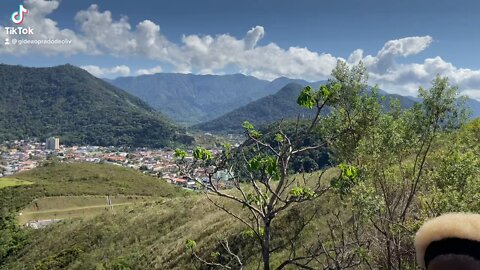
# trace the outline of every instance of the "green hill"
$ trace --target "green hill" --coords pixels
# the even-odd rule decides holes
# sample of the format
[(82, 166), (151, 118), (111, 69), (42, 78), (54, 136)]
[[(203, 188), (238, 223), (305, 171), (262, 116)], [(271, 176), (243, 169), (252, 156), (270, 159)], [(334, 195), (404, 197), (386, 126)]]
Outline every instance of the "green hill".
[(135, 170), (112, 165), (103, 164), (81, 163), (46, 163), (45, 165), (29, 171), (18, 173), (11, 177), (1, 178), (1, 181), (15, 180), (30, 183), (29, 185), (20, 185), (13, 187), (7, 187), (0, 189), (0, 203), (1, 207), (9, 211), (19, 211), (35, 199), (44, 197), (65, 196), (106, 195), (134, 195), (164, 197), (174, 197), (186, 194), (184, 191), (164, 182), (163, 180), (142, 174)]
[(19, 66), (0, 65), (0, 141), (33, 137), (44, 139), (50, 136), (60, 136), (63, 144), (85, 144), (105, 146), (113, 145), (118, 146), (124, 145), (131, 146), (150, 146), (159, 147), (178, 142), (187, 143), (192, 142), (190, 138), (141, 100), (93, 76), (81, 69), (70, 65), (66, 65), (48, 68), (31, 68)]
[[(5, 265), (7, 258), (14, 258), (22, 248), (42, 240), (31, 230), (20, 228), (18, 224), (33, 220), (56, 219), (67, 219), (75, 217), (82, 217), (82, 220), (88, 220), (100, 214), (105, 215), (123, 211), (126, 207), (146, 205), (144, 203), (163, 203), (174, 198), (187, 196), (189, 192), (170, 185), (160, 179), (145, 175), (135, 170), (112, 165), (84, 163), (53, 163), (46, 163), (46, 164), (30, 171), (19, 173), (13, 177), (1, 178), (0, 181), (15, 182), (23, 183), (28, 185), (6, 186), (0, 187), (0, 269), (34, 269), (34, 265), (27, 262), (24, 266)], [(112, 206), (107, 206), (105, 194), (112, 200)], [(86, 237), (92, 236), (95, 231), (84, 231)], [(57, 238), (59, 234), (48, 235), (49, 239)], [(51, 266), (45, 269), (62, 269)], [(68, 239), (75, 241), (72, 233)], [(60, 243), (56, 243), (57, 247), (60, 247)]]
[(303, 86), (299, 84), (290, 83), (276, 93), (252, 102), (238, 109), (232, 111), (220, 117), (208, 122), (196, 125), (192, 128), (204, 131), (227, 133), (237, 133), (242, 131), (242, 123), (247, 120), (256, 126), (258, 126), (272, 123), (285, 118), (295, 118), (298, 114), (302, 117), (309, 117), (313, 116), (313, 111), (301, 107), (295, 102)]
[[(247, 120), (257, 126), (262, 126), (276, 122), (285, 119), (296, 119), (299, 115), (301, 119), (313, 117), (314, 111), (299, 107), (296, 101), (302, 89), (309, 82), (303, 82), (299, 79), (296, 83), (290, 83), (285, 86), (276, 93), (252, 102), (213, 120), (193, 126), (192, 128), (202, 131), (221, 133), (238, 133), (242, 132), (242, 123)], [(389, 104), (391, 99), (398, 99), (402, 108), (409, 108), (416, 102), (406, 97), (393, 94), (389, 94), (383, 91), (379, 91), (379, 97), (385, 97), (385, 100), (380, 102), (384, 105)], [(312, 87), (318, 87), (322, 82), (311, 83)], [(328, 108), (323, 112), (328, 113)], [(279, 81), (284, 79), (280, 78)]]

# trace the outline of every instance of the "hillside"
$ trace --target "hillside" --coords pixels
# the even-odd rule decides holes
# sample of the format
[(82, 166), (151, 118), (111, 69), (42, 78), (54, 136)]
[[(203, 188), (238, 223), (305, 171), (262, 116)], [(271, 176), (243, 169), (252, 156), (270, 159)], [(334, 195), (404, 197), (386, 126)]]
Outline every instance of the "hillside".
[[(298, 96), (304, 85), (304, 84), (290, 83), (274, 94), (260, 99), (226, 114), (213, 120), (193, 126), (193, 128), (203, 131), (225, 133), (238, 133), (242, 131), (242, 122), (249, 121), (255, 125), (266, 125), (284, 119), (291, 119), (299, 117), (306, 118), (313, 116), (314, 114), (313, 110), (309, 110), (301, 107), (296, 103)], [(394, 98), (399, 100), (402, 107), (407, 108), (411, 107), (414, 103), (411, 99), (398, 95), (388, 94), (380, 90), (380, 96), (384, 96), (387, 98), (381, 103), (388, 104), (390, 100)], [(313, 87), (318, 87), (321, 82), (311, 84)], [(300, 80), (297, 82), (304, 82)]]
[(480, 118), (480, 101), (473, 99), (469, 99), (466, 103), (466, 105), (469, 109), (471, 114), (471, 118), (475, 119), (476, 118)]
[[(37, 236), (31, 237), (31, 230), (21, 229), (18, 224), (23, 224), (29, 221), (46, 220), (57, 219), (68, 220), (75, 217), (80, 217), (85, 220), (100, 215), (105, 215), (117, 212), (129, 207), (142, 207), (146, 204), (163, 203), (174, 198), (188, 196), (189, 192), (170, 185), (160, 179), (144, 175), (137, 171), (113, 165), (85, 163), (61, 163), (53, 162), (26, 172), (19, 173), (11, 177), (0, 178), (0, 182), (15, 183), (16, 185), (4, 186), (0, 185), (0, 269), (5, 266), (6, 258), (17, 254), (16, 251), (23, 247), (39, 240)], [(22, 267), (6, 266), (6, 269), (33, 269), (33, 265), (27, 265)], [(46, 269), (60, 269), (53, 266)], [(57, 238), (57, 234), (47, 236)], [(112, 202), (107, 206), (107, 200)], [(91, 236), (92, 231), (86, 233)]]
[(173, 197), (184, 195), (185, 192), (167, 183), (160, 179), (144, 175), (135, 170), (112, 165), (103, 164), (81, 163), (63, 163), (53, 162), (29, 171), (18, 173), (11, 177), (0, 178), (0, 182), (6, 181), (10, 182), (15, 181), (27, 184), (10, 187), (5, 187), (0, 189), (0, 205), (6, 208), (10, 211), (18, 211), (26, 206), (35, 199), (46, 197), (59, 196), (124, 195), (153, 196), (160, 197)]
[(232, 133), (236, 133), (242, 130), (242, 123), (247, 120), (256, 125), (262, 125), (272, 123), (281, 119), (295, 117), (298, 115), (305, 117), (313, 116), (312, 110), (302, 108), (295, 102), (298, 96), (303, 87), (303, 85), (291, 83), (282, 88), (281, 90), (274, 94), (260, 99), (224, 115), (211, 121), (194, 126), (193, 128), (205, 131)]
[(59, 136), (63, 144), (85, 144), (105, 146), (113, 145), (144, 146), (153, 146), (158, 147), (168, 145), (180, 141), (188, 143), (191, 139), (183, 135), (181, 131), (141, 100), (93, 76), (81, 69), (70, 65), (66, 65), (48, 68), (31, 68), (19, 66), (0, 65), (0, 141), (33, 137), (44, 139), (50, 136)]
[(159, 73), (161, 74), (145, 75), (134, 77), (122, 77), (111, 81), (112, 84), (140, 98), (146, 102), (151, 106), (164, 114), (171, 119), (178, 123), (186, 125), (207, 121), (271, 93), (279, 89), (275, 89), (268, 92), (265, 88), (270, 82), (239, 74), (219, 76), (213, 75), (175, 74), (167, 73)]
[[(28, 237), (29, 243), (7, 259), (6, 264), (0, 265), (0, 269), (19, 269), (30, 268), (39, 270), (44, 269), (209, 269), (194, 259), (184, 246), (186, 239), (193, 239), (197, 241), (200, 254), (208, 258), (211, 253), (219, 250), (218, 240), (224, 237), (228, 238), (234, 250), (239, 250), (245, 260), (246, 269), (256, 269), (258, 254), (254, 240), (242, 236), (244, 226), (216, 207), (204, 196), (186, 196), (169, 199), (163, 202), (150, 203), (138, 207), (134, 206), (81, 220), (77, 219), (64, 221), (41, 230), (30, 231)], [(315, 206), (330, 204), (331, 199), (325, 198), (287, 212), (274, 227), (282, 231), (282, 237), (294, 235), (294, 227), (285, 225), (293, 218), (305, 217), (312, 213)], [(315, 240), (312, 227), (296, 238), (304, 243)], [(272, 255), (274, 263), (284, 259), (285, 251), (281, 248)], [(320, 214), (314, 224), (324, 224), (324, 216)], [(224, 202), (229, 206), (241, 211), (241, 206), (235, 206), (230, 202)], [(311, 179), (317, 179), (312, 174)], [(323, 209), (320, 213), (326, 213)]]

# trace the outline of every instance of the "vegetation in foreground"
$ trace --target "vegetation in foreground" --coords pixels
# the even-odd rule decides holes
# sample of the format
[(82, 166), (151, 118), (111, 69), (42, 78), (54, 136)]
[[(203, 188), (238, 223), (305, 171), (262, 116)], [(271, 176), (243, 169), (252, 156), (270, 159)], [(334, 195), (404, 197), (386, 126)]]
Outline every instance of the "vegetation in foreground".
[[(257, 153), (252, 157), (243, 155), (248, 180), (241, 179), (232, 174), (234, 187), (238, 194), (226, 193), (216, 188), (210, 177), (219, 169), (230, 170), (236, 165), (231, 163), (231, 151), (227, 145), (224, 156), (214, 157), (207, 149), (197, 148), (194, 152), (195, 162), (193, 167), (184, 162), (185, 152), (177, 150), (176, 155), (188, 175), (195, 170), (195, 163), (209, 167), (204, 171), (209, 175), (210, 183), (198, 182), (207, 190), (220, 198), (242, 206), (248, 212), (247, 219), (221, 201), (209, 199), (215, 206), (243, 224), (253, 237), (262, 257), (259, 263), (264, 270), (286, 268), (290, 266), (306, 269), (339, 269), (360, 268), (407, 269), (416, 268), (416, 263), (412, 240), (417, 227), (427, 218), (443, 212), (438, 210), (433, 213), (434, 197), (429, 202), (424, 199), (431, 194), (428, 189), (439, 185), (439, 182), (425, 185), (429, 178), (428, 172), (442, 167), (431, 156), (441, 137), (449, 135), (462, 125), (467, 116), (463, 106), (457, 104), (458, 89), (448, 83), (448, 79), (438, 76), (433, 80), (431, 89), (419, 88), (419, 97), (423, 101), (404, 111), (398, 100), (390, 101), (388, 111), (383, 110), (376, 89), (367, 92), (367, 73), (362, 64), (352, 67), (340, 61), (332, 73), (332, 79), (317, 90), (306, 86), (296, 101), (300, 106), (315, 110), (315, 116), (308, 128), (297, 128), (293, 137), (287, 135), (280, 122), (274, 143), (265, 140), (265, 136), (247, 121), (243, 125), (247, 138), (252, 142)], [(272, 241), (275, 230), (273, 224), (278, 223), (282, 213), (296, 206), (305, 205), (319, 197), (323, 197), (327, 191), (333, 191), (350, 210), (344, 213), (351, 218), (343, 221), (339, 218), (340, 229), (330, 234), (332, 239), (319, 234), (318, 242), (308, 247), (290, 238), (289, 254), (279, 266), (272, 263), (272, 256), (276, 251), (285, 247)], [(326, 187), (322, 185), (322, 176), (313, 187), (300, 179), (290, 177), (290, 163), (294, 156), (311, 149), (328, 147), (338, 165), (339, 173)], [(228, 240), (221, 241), (227, 261), (217, 261), (199, 256), (196, 250), (197, 245), (194, 240), (187, 240), (186, 245), (197, 260), (209, 266), (223, 268), (244, 269), (246, 260), (231, 249)], [(301, 142), (310, 135), (319, 122), (325, 122), (320, 126), (323, 143), (305, 146)], [(478, 183), (478, 158), (469, 160), (466, 178)], [(321, 111), (327, 105), (332, 112), (324, 118)], [(471, 201), (471, 196), (459, 196), (454, 199)], [(449, 169), (444, 179), (454, 177)], [(251, 187), (245, 188), (243, 182)], [(206, 196), (211, 197), (207, 191)]]

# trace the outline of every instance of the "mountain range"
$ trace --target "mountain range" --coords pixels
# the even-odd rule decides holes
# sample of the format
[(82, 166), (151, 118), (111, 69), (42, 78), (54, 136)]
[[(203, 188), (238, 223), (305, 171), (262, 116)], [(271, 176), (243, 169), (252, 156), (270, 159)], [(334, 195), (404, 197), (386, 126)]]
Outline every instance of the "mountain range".
[[(238, 133), (242, 131), (242, 123), (247, 120), (253, 124), (258, 126), (262, 126), (268, 124), (284, 119), (293, 119), (298, 117), (303, 118), (308, 118), (314, 116), (314, 110), (310, 110), (300, 107), (296, 102), (299, 95), (304, 86), (309, 85), (315, 88), (324, 82), (309, 83), (305, 81), (296, 80), (296, 82), (288, 84), (275, 94), (265, 97), (241, 107), (213, 120), (193, 126), (192, 128), (207, 132)], [(411, 107), (416, 102), (406, 97), (387, 93), (381, 90), (378, 95), (386, 97), (382, 104), (388, 104), (390, 99), (395, 98), (399, 100), (402, 107), (407, 108)], [(323, 112), (328, 112), (328, 109)]]
[[(191, 127), (195, 130), (228, 133), (241, 131), (241, 125), (243, 121), (248, 120), (256, 124), (265, 124), (282, 119), (293, 118), (302, 115), (307, 116), (309, 112), (297, 107), (296, 99), (302, 87), (308, 85), (316, 88), (326, 81), (310, 82), (304, 80), (281, 77), (270, 82), (252, 77), (239, 74), (229, 75), (204, 75), (160, 73), (151, 75), (144, 75), (136, 77), (120, 77), (110, 82), (115, 85), (140, 98), (159, 111), (177, 123)], [(417, 98), (395, 94), (391, 94), (383, 90), (379, 90), (379, 94), (386, 97), (385, 105), (391, 97), (398, 99), (402, 107), (407, 108), (418, 102)], [(480, 102), (472, 98), (466, 105), (473, 111), (472, 118), (480, 117)]]
[(272, 81), (261, 80), (254, 77), (240, 74), (226, 75), (204, 75), (161, 73), (149, 75), (143, 75), (135, 77), (122, 77), (107, 81), (140, 98), (157, 110), (164, 114), (178, 124), (189, 126), (212, 120), (243, 106), (262, 98), (276, 93), (288, 83), (308, 84), (307, 81), (281, 77)]
[(276, 93), (262, 98), (232, 111), (213, 120), (193, 126), (192, 128), (204, 131), (212, 132), (237, 133), (242, 131), (242, 123), (247, 120), (256, 126), (272, 123), (285, 118), (293, 118), (299, 115), (303, 118), (308, 117), (312, 117), (314, 114), (313, 110), (308, 110), (297, 105), (296, 100), (304, 86), (296, 83), (289, 83)]
[[(254, 77), (237, 74), (229, 75), (158, 74), (119, 78), (112, 81), (98, 79), (82, 69), (69, 65), (46, 68), (33, 68), (18, 66), (0, 65), (0, 141), (35, 137), (43, 139), (50, 136), (60, 136), (63, 144), (71, 144), (146, 146), (160, 147), (178, 144), (189, 144), (193, 142), (193, 138), (185, 134), (185, 129), (175, 124), (189, 125), (192, 129), (207, 132), (234, 133), (241, 131), (241, 123), (247, 119), (258, 126), (284, 119), (309, 116), (310, 112), (297, 106), (296, 99), (301, 89), (306, 85), (317, 87), (324, 82), (310, 82), (282, 77), (272, 81), (261, 80)], [(391, 94), (381, 91), (388, 98), (399, 98), (403, 107), (409, 107), (418, 99)], [(480, 117), (480, 102), (472, 99), (467, 104), (473, 112), (473, 117)]]
[(216, 75), (203, 75), (160, 73), (151, 75), (144, 75), (136, 77), (121, 77), (111, 81), (112, 84), (142, 99), (152, 107), (164, 114), (177, 123), (184, 125), (190, 125), (208, 121), (265, 96), (272, 94), (281, 88), (273, 88), (269, 87), (270, 82), (252, 77), (239, 74), (218, 76)]
[(50, 136), (60, 136), (62, 144), (84, 144), (106, 146), (114, 145), (145, 146), (160, 147), (182, 142), (187, 143), (193, 141), (183, 131), (171, 123), (163, 116), (141, 100), (91, 75), (83, 69), (69, 65), (45, 68), (34, 68), (6, 65), (1, 64), (0, 69), (0, 141), (35, 137), (43, 139)]

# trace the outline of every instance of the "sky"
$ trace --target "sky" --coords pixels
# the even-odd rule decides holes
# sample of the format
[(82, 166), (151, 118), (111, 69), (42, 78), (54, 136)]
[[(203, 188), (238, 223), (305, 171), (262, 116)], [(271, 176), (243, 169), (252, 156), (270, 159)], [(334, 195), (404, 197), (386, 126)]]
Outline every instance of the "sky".
[[(0, 62), (28, 66), (51, 66), (69, 63), (83, 68), (98, 77), (109, 78), (166, 72), (205, 74), (223, 74), (240, 73), (270, 80), (283, 76), (314, 81), (327, 79), (339, 59), (353, 66), (362, 60), (369, 72), (369, 82), (389, 92), (415, 96), (420, 86), (427, 87), (437, 74), (449, 77), (452, 84), (457, 85), (462, 93), (480, 101), (480, 57), (478, 53), (480, 46), (480, 1), (410, 0), (395, 1), (385, 0), (294, 0), (179, 0), (171, 1), (65, 0), (61, 1), (33, 0), (20, 1), (4, 0), (0, 4)], [(12, 12), (18, 12), (20, 3), (28, 10), (21, 24), (14, 24), (11, 18)], [(5, 27), (32, 28), (32, 34), (21, 35), (6, 31)], [(44, 42), (51, 44), (35, 44)]]

